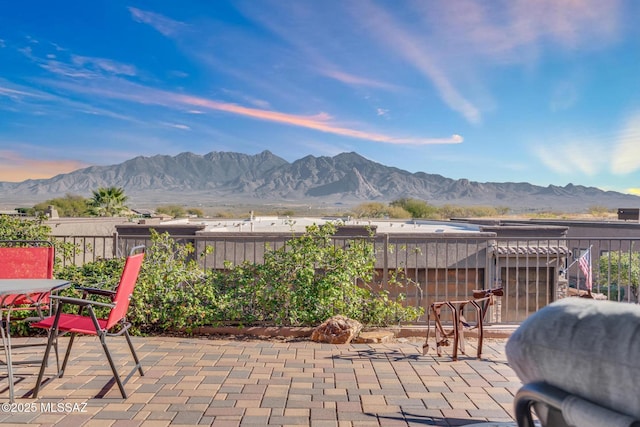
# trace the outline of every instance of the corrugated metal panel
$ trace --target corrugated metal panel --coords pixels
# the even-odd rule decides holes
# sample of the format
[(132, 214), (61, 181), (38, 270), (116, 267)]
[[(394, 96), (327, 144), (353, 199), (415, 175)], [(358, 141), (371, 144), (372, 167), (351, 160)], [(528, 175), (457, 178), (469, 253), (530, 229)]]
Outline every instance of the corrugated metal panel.
[(538, 256), (545, 255), (568, 256), (571, 252), (567, 247), (563, 246), (496, 246), (495, 251), (496, 255), (500, 256), (521, 255), (526, 256), (524, 255)]

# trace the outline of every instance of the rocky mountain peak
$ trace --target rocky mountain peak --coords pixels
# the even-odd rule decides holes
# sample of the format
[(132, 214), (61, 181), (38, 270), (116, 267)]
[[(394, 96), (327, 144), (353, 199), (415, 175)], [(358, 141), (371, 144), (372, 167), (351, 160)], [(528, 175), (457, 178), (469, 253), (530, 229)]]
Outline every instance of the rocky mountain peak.
[(402, 197), (418, 198), (433, 204), (481, 205), (507, 207), (515, 211), (561, 210), (567, 212), (584, 210), (596, 205), (613, 208), (640, 206), (640, 197), (576, 185), (539, 187), (528, 183), (482, 183), (465, 179), (454, 180), (440, 175), (423, 172), (413, 173), (371, 161), (355, 152), (342, 153), (332, 157), (307, 156), (290, 163), (267, 150), (254, 155), (230, 152), (213, 152), (203, 155), (186, 152), (175, 156), (159, 155), (148, 157), (139, 156), (116, 165), (106, 166), (93, 166), (44, 180), (30, 180), (19, 183), (0, 182), (0, 200), (4, 203), (34, 204), (53, 198), (73, 194), (90, 197), (92, 190), (101, 187), (122, 186), (131, 200), (140, 200), (158, 205), (170, 203), (200, 204), (220, 202), (225, 203), (295, 202), (316, 203), (348, 202), (355, 203), (371, 200), (392, 201)]

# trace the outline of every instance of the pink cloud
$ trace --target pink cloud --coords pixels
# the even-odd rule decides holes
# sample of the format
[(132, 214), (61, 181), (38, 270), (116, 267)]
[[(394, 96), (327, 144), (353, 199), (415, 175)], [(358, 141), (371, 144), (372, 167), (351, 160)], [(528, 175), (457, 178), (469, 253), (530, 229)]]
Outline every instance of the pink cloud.
[(120, 80), (125, 86), (119, 87), (114, 83), (90, 87), (70, 83), (58, 82), (52, 82), (56, 86), (84, 93), (118, 99), (126, 100), (147, 105), (160, 105), (170, 108), (176, 108), (199, 111), (203, 109), (219, 111), (260, 120), (305, 128), (327, 133), (359, 139), (392, 144), (422, 145), (435, 144), (455, 144), (460, 143), (464, 140), (459, 134), (441, 138), (409, 137), (399, 137), (380, 133), (348, 128), (334, 123), (331, 116), (323, 112), (313, 115), (299, 115), (270, 110), (247, 107), (235, 104), (218, 101), (196, 96), (154, 89), (126, 82)]
[(309, 116), (302, 116), (266, 110), (262, 110), (225, 103), (194, 96), (166, 93), (178, 102), (192, 106), (226, 112), (256, 119), (274, 122), (292, 126), (296, 126), (348, 137), (392, 144), (400, 144), (419, 145), (436, 144), (459, 143), (463, 141), (462, 136), (456, 135), (445, 138), (392, 137), (384, 134), (353, 129), (338, 126), (329, 122), (329, 116), (324, 114)]
[(343, 72), (329, 69), (325, 70), (319, 69), (319, 73), (336, 80), (349, 85), (369, 87), (383, 89), (391, 91), (398, 91), (402, 89), (398, 86), (380, 81)]

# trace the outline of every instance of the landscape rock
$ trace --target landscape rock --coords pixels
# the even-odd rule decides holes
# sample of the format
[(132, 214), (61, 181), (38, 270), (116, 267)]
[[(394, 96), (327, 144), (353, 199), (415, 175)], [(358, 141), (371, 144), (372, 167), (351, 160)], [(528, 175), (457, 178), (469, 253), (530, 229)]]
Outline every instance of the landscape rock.
[(395, 336), (392, 331), (384, 330), (378, 330), (374, 331), (361, 332), (357, 337), (356, 336), (353, 340), (354, 343), (362, 344), (383, 343), (387, 343), (395, 341)]
[(348, 344), (359, 334), (363, 327), (361, 323), (356, 320), (345, 317), (346, 316), (338, 315), (328, 319), (316, 328), (313, 332), (311, 337), (312, 341), (317, 342), (333, 344)]

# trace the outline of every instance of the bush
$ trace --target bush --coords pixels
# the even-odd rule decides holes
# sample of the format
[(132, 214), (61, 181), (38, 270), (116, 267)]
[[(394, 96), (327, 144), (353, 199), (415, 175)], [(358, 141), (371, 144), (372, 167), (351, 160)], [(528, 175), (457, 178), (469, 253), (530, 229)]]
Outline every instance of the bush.
[(434, 206), (430, 205), (425, 201), (416, 199), (408, 198), (401, 198), (390, 203), (390, 206), (395, 207), (399, 207), (403, 209), (411, 214), (412, 218), (419, 219), (435, 219), (439, 218), (438, 208)]
[(194, 248), (192, 244), (178, 244), (167, 233), (161, 234), (152, 229), (151, 234), (152, 246), (147, 250), (132, 300), (128, 318), (134, 325), (135, 329), (143, 332), (199, 326), (207, 324), (207, 312), (215, 303), (215, 296), (211, 287), (207, 285), (205, 273), (193, 258)]
[[(422, 313), (421, 309), (402, 307), (401, 301), (391, 300), (385, 292), (376, 293), (363, 284), (373, 282), (375, 256), (372, 243), (367, 239), (352, 240), (342, 248), (331, 239), (336, 230), (335, 225), (328, 224), (321, 226), (310, 226), (304, 235), (290, 238), (285, 247), (268, 251), (262, 264), (246, 262), (237, 266), (227, 265), (226, 271), (204, 271), (194, 257), (193, 245), (176, 243), (167, 233), (161, 234), (151, 230), (151, 246), (147, 251), (127, 318), (134, 324), (133, 331), (139, 333), (162, 332), (168, 330), (185, 329), (231, 322), (242, 325), (261, 324), (294, 326), (315, 325), (336, 314), (341, 314), (371, 325), (385, 325), (417, 319)], [(124, 260), (102, 260), (82, 267), (66, 267), (65, 277), (81, 283), (108, 282), (111, 286), (117, 281)]]
[(187, 217), (187, 212), (182, 206), (178, 205), (166, 205), (164, 206), (158, 206), (155, 213), (168, 215), (175, 218)]
[(43, 222), (42, 218), (31, 219), (6, 215), (0, 215), (0, 240), (49, 240), (50, 238), (51, 228)]
[(335, 225), (328, 223), (322, 226), (309, 226), (303, 236), (291, 238), (285, 247), (265, 253), (264, 263), (259, 265), (247, 263), (213, 275), (212, 280), (218, 288), (218, 294), (232, 296), (225, 301), (223, 318), (243, 318), (278, 325), (298, 326), (303, 325), (316, 325), (334, 315), (341, 314), (368, 324), (378, 325), (396, 323), (403, 320), (414, 320), (423, 312), (410, 308), (403, 308), (399, 302), (390, 300), (386, 293), (374, 293), (366, 285), (374, 280), (375, 255), (372, 243), (367, 239), (350, 240), (343, 248), (331, 239), (336, 230)]

